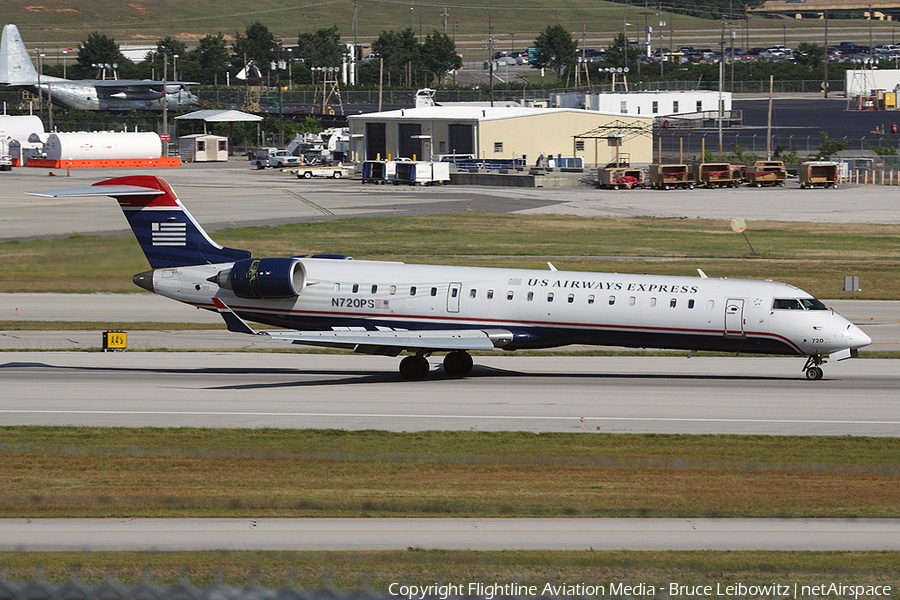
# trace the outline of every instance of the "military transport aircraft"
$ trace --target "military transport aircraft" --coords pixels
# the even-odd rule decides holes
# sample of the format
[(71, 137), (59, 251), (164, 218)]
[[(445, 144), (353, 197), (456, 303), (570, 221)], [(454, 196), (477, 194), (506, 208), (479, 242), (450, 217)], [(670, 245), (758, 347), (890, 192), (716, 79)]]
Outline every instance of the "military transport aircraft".
[[(551, 264), (549, 271), (403, 264), (398, 262), (356, 261), (342, 255), (326, 255), (254, 258), (246, 251), (223, 247), (212, 240), (182, 204), (166, 180), (156, 176), (136, 175), (100, 181), (89, 187), (33, 193), (47, 197), (110, 196), (117, 199), (152, 269), (135, 275), (133, 281), (144, 289), (197, 307), (220, 312), (230, 331), (262, 335), (299, 344), (352, 349), (361, 353), (391, 356), (409, 353), (400, 363), (400, 374), (407, 379), (424, 379), (431, 368), (426, 358), (435, 352), (447, 352), (442, 364), (446, 373), (462, 377), (473, 368), (472, 350), (549, 348), (572, 344), (683, 349), (693, 353), (698, 350), (807, 356), (803, 370), (809, 380), (822, 379), (824, 355), (835, 361), (858, 356), (858, 350), (872, 340), (856, 326), (799, 288), (773, 281), (726, 279), (691, 277), (557, 271)], [(285, 328), (279, 331), (256, 332), (247, 321)]]
[(43, 98), (66, 108), (97, 111), (162, 110), (164, 85), (167, 108), (175, 110), (189, 107), (198, 103), (198, 98), (187, 89), (192, 82), (140, 80), (99, 79), (95, 80), (72, 80), (43, 75), (39, 77), (16, 26), (9, 24), (4, 26), (0, 43), (0, 82), (17, 87), (24, 87), (40, 93)]

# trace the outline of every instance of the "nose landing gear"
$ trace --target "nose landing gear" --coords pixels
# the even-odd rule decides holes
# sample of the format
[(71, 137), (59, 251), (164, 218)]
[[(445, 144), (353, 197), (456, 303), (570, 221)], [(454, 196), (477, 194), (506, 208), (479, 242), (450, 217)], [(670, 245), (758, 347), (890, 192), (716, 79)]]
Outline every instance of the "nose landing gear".
[(818, 354), (809, 356), (803, 368), (804, 371), (808, 380), (822, 380), (824, 372), (820, 365), (825, 362), (821, 355)]

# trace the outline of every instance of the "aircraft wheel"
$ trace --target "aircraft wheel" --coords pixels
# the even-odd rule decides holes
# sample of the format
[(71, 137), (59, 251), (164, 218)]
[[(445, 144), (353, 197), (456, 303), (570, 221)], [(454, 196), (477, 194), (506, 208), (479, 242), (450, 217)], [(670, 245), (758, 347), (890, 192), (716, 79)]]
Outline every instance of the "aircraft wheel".
[(463, 376), (469, 373), (473, 366), (473, 359), (467, 352), (461, 351), (455, 351), (447, 354), (444, 359), (443, 364), (445, 372), (451, 375)]
[(823, 371), (819, 366), (814, 366), (809, 368), (806, 372), (806, 376), (808, 380), (821, 380), (823, 377)]
[(401, 361), (399, 369), (402, 377), (407, 380), (412, 380), (423, 379), (427, 376), (429, 369), (428, 361), (424, 357), (416, 356), (407, 356)]

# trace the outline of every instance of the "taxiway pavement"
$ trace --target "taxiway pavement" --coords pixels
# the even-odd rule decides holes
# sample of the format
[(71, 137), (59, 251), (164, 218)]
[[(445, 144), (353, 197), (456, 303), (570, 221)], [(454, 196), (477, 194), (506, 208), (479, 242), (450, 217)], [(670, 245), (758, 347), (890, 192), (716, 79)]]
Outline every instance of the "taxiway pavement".
[(568, 519), (564, 518), (542, 519), (381, 519), (274, 519), (0, 519), (0, 551), (189, 551), (212, 550), (404, 550), (408, 548), (480, 550), (665, 550), (900, 551), (900, 519)]

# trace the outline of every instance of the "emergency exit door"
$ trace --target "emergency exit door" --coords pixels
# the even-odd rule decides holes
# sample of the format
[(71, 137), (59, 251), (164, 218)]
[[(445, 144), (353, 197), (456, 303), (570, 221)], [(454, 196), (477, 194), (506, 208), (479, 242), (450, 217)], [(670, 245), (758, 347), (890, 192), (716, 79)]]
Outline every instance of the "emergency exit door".
[(728, 299), (726, 303), (725, 312), (725, 337), (744, 337), (743, 318), (743, 313), (744, 299)]
[(462, 283), (451, 283), (448, 290), (447, 305), (447, 311), (450, 313), (459, 313), (460, 298)]

